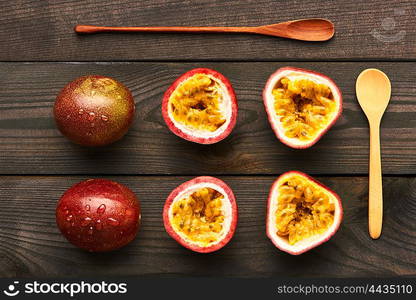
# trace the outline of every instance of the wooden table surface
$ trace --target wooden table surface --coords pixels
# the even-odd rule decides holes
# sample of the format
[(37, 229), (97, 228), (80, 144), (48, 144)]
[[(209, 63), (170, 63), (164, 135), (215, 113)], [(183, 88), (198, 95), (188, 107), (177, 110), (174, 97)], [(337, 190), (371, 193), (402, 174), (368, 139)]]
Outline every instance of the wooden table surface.
[[(416, 275), (416, 73), (416, 32), (414, 28), (416, 6), (413, 0), (391, 2), (383, 0), (367, 1), (230, 1), (134, 0), (112, 1), (10, 1), (0, 0), (0, 277), (33, 277), (122, 276), (150, 277), (189, 276), (220, 277), (375, 277)], [(75, 182), (96, 177), (108, 178), (125, 184), (138, 194), (142, 205), (142, 227), (138, 236), (131, 244), (116, 252), (97, 254), (83, 252), (66, 241), (55, 226), (55, 206), (61, 194)], [(275, 138), (266, 118), (261, 93), (268, 76), (276, 69), (288, 65), (311, 69), (327, 74), (337, 82), (344, 96), (344, 112), (336, 124), (312, 149), (296, 150), (286, 147)], [(273, 180), (281, 173), (293, 169), (311, 174), (336, 191), (342, 197), (345, 214), (340, 230), (329, 242), (301, 256), (291, 256), (276, 249), (265, 235), (265, 211), (267, 194)], [(132, 90), (137, 109), (136, 120), (125, 138), (110, 146), (96, 149), (84, 148), (71, 143), (58, 132), (53, 122), (52, 109), (57, 92), (70, 80), (85, 74), (99, 74), (117, 78)], [(171, 133), (163, 122), (160, 107), (162, 94), (178, 75), (196, 66), (217, 69), (231, 80), (236, 92), (239, 106), (238, 125), (228, 138), (217, 144), (205, 146), (184, 141)], [(183, 248), (168, 236), (163, 227), (162, 208), (167, 195), (179, 184), (197, 175), (214, 175), (226, 181), (233, 188), (239, 207), (239, 222), (235, 236), (225, 248), (213, 254), (197, 254)], [(368, 155), (369, 139), (367, 123), (355, 96), (355, 79), (362, 70), (371, 67), (379, 68), (388, 74), (392, 83), (392, 98), (383, 120), (381, 134), (384, 181), (384, 228), (380, 240), (372, 241), (367, 232)], [(323, 17), (334, 21), (336, 36), (327, 43), (308, 43), (261, 36), (237, 34), (104, 34), (77, 36), (71, 30), (76, 23), (103, 25), (243, 25), (252, 26), (308, 17)]]

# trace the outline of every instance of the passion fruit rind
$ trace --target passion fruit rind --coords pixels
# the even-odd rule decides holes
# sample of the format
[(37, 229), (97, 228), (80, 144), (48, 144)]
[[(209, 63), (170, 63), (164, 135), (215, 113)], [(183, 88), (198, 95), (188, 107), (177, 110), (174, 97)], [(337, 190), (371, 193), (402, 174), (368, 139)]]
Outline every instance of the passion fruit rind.
[(299, 149), (311, 147), (323, 136), (336, 121), (342, 113), (342, 94), (334, 81), (322, 74), (309, 70), (290, 67), (285, 67), (279, 69), (270, 76), (263, 91), (263, 99), (269, 121), (278, 139), (288, 146)]
[[(276, 179), (271, 188), (268, 199), (267, 212), (266, 231), (267, 235), (274, 245), (281, 250), (293, 255), (298, 255), (306, 252), (315, 247), (329, 240), (335, 234), (339, 227), (343, 216), (343, 211), (340, 197), (333, 191), (318, 181), (304, 173), (297, 171), (290, 171), (283, 174)], [(301, 210), (307, 208), (301, 212), (297, 211), (295, 215), (297, 219), (292, 222), (293, 229), (299, 230), (300, 235), (304, 234), (303, 238), (299, 239), (297, 233), (294, 234), (295, 239), (290, 241), (287, 232), (279, 232), (279, 230), (286, 229), (284, 222), (280, 222), (282, 226), (279, 227), (278, 222), (284, 220), (284, 218), (277, 219), (282, 216), (278, 201), (280, 197), (280, 189), (286, 183), (294, 178), (303, 183), (299, 193), (304, 193), (306, 188), (313, 186), (314, 191), (327, 195), (326, 200), (329, 200), (331, 208), (326, 211), (314, 213), (313, 209), (320, 209), (316, 207), (312, 208), (309, 204), (302, 206), (298, 200), (292, 201), (286, 208), (291, 209), (290, 204), (297, 204), (296, 208)], [(307, 224), (319, 219), (320, 216), (328, 217), (328, 212), (330, 215), (333, 210), (332, 220), (329, 220), (329, 225), (317, 229), (313, 224)], [(313, 233), (302, 231), (303, 228), (297, 224), (303, 220), (310, 230), (312, 227)], [(312, 200), (315, 204), (322, 198), (316, 201)]]
[(205, 68), (198, 68), (189, 71), (180, 76), (169, 88), (164, 95), (162, 103), (162, 115), (169, 129), (178, 136), (190, 141), (202, 144), (210, 144), (218, 142), (226, 137), (230, 134), (236, 123), (238, 106), (235, 93), (229, 80), (217, 71)]
[[(164, 225), (168, 234), (180, 244), (185, 247), (196, 252), (205, 253), (216, 251), (225, 246), (231, 239), (234, 234), (237, 222), (237, 206), (234, 195), (230, 187), (218, 178), (207, 176), (201, 176), (193, 179), (182, 184), (172, 191), (166, 201), (163, 212)], [(212, 196), (212, 200), (207, 200), (207, 195)], [(200, 201), (205, 197), (204, 204)], [(189, 199), (192, 203), (188, 202)]]

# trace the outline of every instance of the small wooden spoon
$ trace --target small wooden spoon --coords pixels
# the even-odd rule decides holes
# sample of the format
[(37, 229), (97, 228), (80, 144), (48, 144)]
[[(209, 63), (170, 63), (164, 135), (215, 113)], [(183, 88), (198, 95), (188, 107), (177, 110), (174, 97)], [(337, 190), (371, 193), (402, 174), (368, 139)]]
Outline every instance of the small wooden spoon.
[(379, 70), (375, 69), (365, 69), (358, 77), (356, 83), (356, 94), (360, 105), (367, 117), (370, 129), (370, 151), (369, 174), (369, 230), (370, 236), (374, 239), (379, 238), (381, 234), (383, 211), (382, 186), (381, 158), (380, 153), (380, 123), (385, 110), (389, 102), (391, 94), (391, 84), (389, 79), (386, 74)]
[(74, 29), (76, 33), (88, 34), (102, 32), (177, 32), (200, 33), (247, 33), (267, 35), (306, 41), (325, 41), (331, 39), (334, 34), (334, 25), (331, 21), (324, 19), (303, 19), (256, 27), (116, 27), (102, 26), (80, 25), (76, 25)]

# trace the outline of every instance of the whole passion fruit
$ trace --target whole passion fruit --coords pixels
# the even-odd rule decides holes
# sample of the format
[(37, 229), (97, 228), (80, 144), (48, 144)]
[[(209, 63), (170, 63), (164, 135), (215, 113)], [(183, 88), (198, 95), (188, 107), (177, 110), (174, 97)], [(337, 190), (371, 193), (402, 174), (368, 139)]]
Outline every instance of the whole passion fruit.
[(57, 126), (62, 133), (75, 143), (86, 146), (102, 146), (115, 142), (125, 135), (131, 125), (134, 118), (135, 106), (131, 92), (121, 83), (111, 78), (97, 75), (90, 75), (78, 78), (66, 85), (57, 96), (54, 107), (54, 115)]
[(216, 251), (225, 246), (230, 240), (233, 237), (237, 223), (237, 205), (231, 188), (221, 180), (213, 177), (205, 176), (201, 176), (184, 183), (177, 187), (168, 197), (164, 206), (163, 215), (164, 225), (168, 234), (183, 246), (196, 252), (205, 253)]
[(67, 190), (59, 200), (56, 211), (56, 221), (59, 228), (63, 235), (73, 244), (83, 249), (93, 252), (101, 252), (114, 250), (124, 246), (133, 240), (138, 232), (141, 217), (140, 204), (134, 193), (124, 185), (109, 180), (101, 179), (91, 179), (78, 183)]
[(303, 173), (296, 171), (291, 171), (283, 174), (273, 183), (268, 198), (266, 230), (268, 236), (277, 248), (293, 255), (297, 255), (305, 252), (329, 240), (335, 233), (338, 229), (342, 220), (343, 212), (341, 201), (338, 195), (327, 187)]
[(230, 134), (236, 123), (237, 115), (237, 102), (234, 91), (228, 79), (216, 71), (204, 68), (198, 68), (187, 72), (180, 76), (168, 89), (164, 95), (162, 103), (162, 115), (169, 129), (178, 136), (186, 140), (202, 144), (212, 144), (220, 141), (225, 138)]
[(324, 75), (308, 70), (289, 67), (285, 67), (279, 69), (273, 74), (269, 78), (263, 91), (263, 98), (269, 121), (277, 137), (285, 144), (293, 148), (308, 148), (315, 144), (323, 135), (336, 121), (341, 114), (342, 110), (342, 95), (338, 87), (331, 79)]

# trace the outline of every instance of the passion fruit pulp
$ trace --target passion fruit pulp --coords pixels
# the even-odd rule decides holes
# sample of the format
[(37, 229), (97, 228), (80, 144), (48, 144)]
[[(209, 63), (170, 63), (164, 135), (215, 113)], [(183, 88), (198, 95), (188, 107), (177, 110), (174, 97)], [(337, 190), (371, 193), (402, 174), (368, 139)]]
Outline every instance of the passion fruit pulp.
[(66, 85), (61, 91), (57, 97), (54, 108), (54, 116), (58, 129), (67, 137), (75, 143), (86, 146), (102, 146), (115, 142), (125, 135), (134, 119), (135, 106), (133, 98), (129, 90), (121, 83), (111, 78), (97, 75), (91, 75), (78, 78)]
[(271, 189), (268, 201), (267, 224), (267, 234), (272, 241), (278, 248), (291, 254), (300, 254), (326, 241), (338, 230), (342, 217), (342, 206), (339, 196), (328, 188), (305, 174), (297, 171), (292, 171), (283, 174), (276, 180)]
[(237, 207), (234, 196), (230, 188), (223, 182), (216, 178), (205, 176), (196, 178), (181, 185), (170, 194), (165, 204), (163, 214), (166, 231), (177, 241), (185, 247), (197, 252), (206, 253), (218, 250), (227, 244), (232, 237), (234, 233), (237, 221)]
[(91, 252), (99, 252), (115, 250), (128, 244), (135, 238), (139, 229), (141, 214), (140, 205), (139, 201), (133, 192), (125, 186), (116, 182), (104, 179), (90, 179), (79, 183), (73, 186), (63, 194), (58, 203), (56, 211), (56, 221), (59, 228), (62, 233), (70, 242), (76, 246)]
[(216, 81), (211, 79), (207, 74), (196, 74), (179, 86), (172, 95), (170, 101), (170, 108), (172, 112), (172, 115), (176, 121), (197, 130), (215, 131), (225, 123), (225, 118), (222, 114), (219, 106), (220, 102), (219, 85)]
[(316, 143), (327, 130), (333, 125), (340, 115), (342, 110), (342, 97), (339, 89), (334, 82), (324, 75), (311, 71), (289, 67), (278, 69), (269, 79), (263, 93), (264, 103), (268, 114), (269, 120), (278, 138), (284, 143), (293, 148), (306, 148), (311, 146)]
[(221, 74), (214, 70), (203, 68), (198, 68), (187, 72), (178, 78), (166, 92), (163, 99), (162, 106), (162, 113), (165, 121), (170, 130), (177, 135), (187, 140), (203, 144), (210, 144), (215, 143), (223, 139), (229, 135), (236, 123), (237, 105), (235, 94), (229, 81)]

